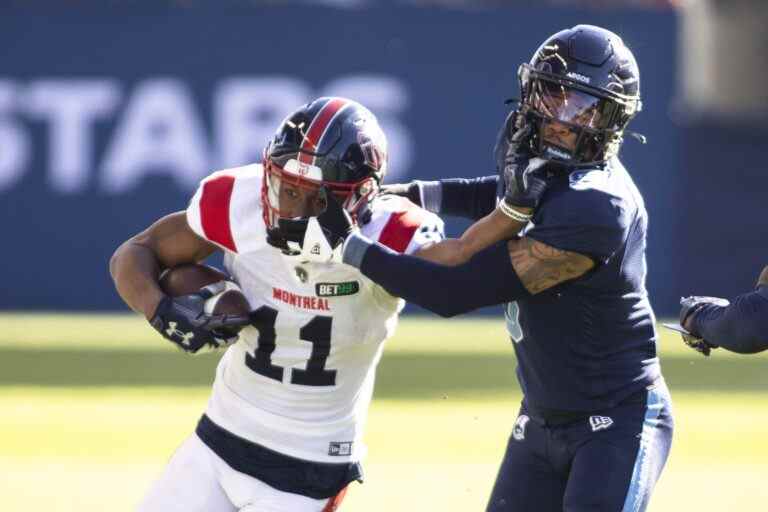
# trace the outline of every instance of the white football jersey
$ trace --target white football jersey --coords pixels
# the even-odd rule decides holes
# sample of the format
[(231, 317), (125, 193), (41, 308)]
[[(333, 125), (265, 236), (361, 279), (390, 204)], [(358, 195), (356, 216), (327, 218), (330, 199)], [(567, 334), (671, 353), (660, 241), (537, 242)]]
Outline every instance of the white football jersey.
[[(243, 290), (262, 328), (248, 327), (242, 330), (239, 341), (227, 349), (219, 364), (207, 413), (210, 419), (233, 434), (289, 456), (320, 462), (347, 462), (360, 460), (365, 452), (361, 437), (373, 390), (376, 365), (380, 359), (384, 341), (393, 334), (404, 302), (393, 297), (350, 265), (338, 264), (303, 264), (267, 244), (261, 199), (263, 171), (260, 163), (214, 173), (202, 182), (187, 211), (187, 221), (195, 233), (225, 249), (225, 268)], [(372, 219), (360, 229), (365, 236), (400, 252), (411, 253), (443, 238), (443, 220), (397, 196), (382, 196), (371, 201)]]

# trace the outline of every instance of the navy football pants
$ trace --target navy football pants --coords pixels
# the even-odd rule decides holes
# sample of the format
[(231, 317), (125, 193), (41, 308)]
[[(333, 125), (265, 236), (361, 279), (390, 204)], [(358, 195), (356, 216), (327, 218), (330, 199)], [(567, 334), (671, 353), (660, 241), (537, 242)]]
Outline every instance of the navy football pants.
[(528, 417), (526, 409), (521, 410), (499, 471), (487, 508), (487, 512), (642, 512), (646, 510), (653, 488), (665, 464), (671, 444), (673, 429), (673, 419), (669, 394), (662, 379), (655, 388), (644, 392), (644, 402), (621, 405), (561, 426), (547, 426)]

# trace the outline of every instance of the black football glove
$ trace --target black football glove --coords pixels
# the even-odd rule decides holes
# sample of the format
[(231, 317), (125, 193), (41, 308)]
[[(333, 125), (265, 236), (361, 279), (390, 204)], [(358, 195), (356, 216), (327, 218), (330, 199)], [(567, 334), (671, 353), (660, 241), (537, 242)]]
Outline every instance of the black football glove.
[(503, 172), (503, 176), (505, 184), (505, 195), (503, 199), (507, 206), (536, 209), (548, 187), (548, 172), (546, 167), (547, 161), (537, 157), (530, 158), (518, 157), (508, 160)]
[(520, 115), (517, 110), (512, 110), (508, 115), (497, 134), (494, 150), (494, 160), (496, 164), (496, 170), (501, 175), (508, 161), (518, 156), (530, 156), (530, 151), (527, 146), (528, 136), (531, 132), (531, 127), (530, 123), (524, 123), (521, 127), (518, 119)]
[(541, 158), (532, 156), (527, 146), (527, 142), (531, 129), (531, 123), (518, 123), (519, 113), (513, 110), (507, 117), (498, 133), (494, 153), (497, 169), (505, 184), (505, 192), (504, 203), (511, 208), (528, 208), (535, 209), (539, 203), (546, 190), (548, 182), (547, 161)]
[(164, 338), (174, 343), (186, 352), (195, 353), (206, 345), (215, 348), (223, 347), (237, 341), (239, 330), (243, 327), (250, 324), (251, 319), (247, 316), (217, 315), (209, 315), (204, 312), (204, 303), (219, 291), (214, 285), (210, 285), (193, 294), (176, 297), (165, 296), (160, 302), (150, 323)]
[(721, 298), (704, 296), (690, 296), (681, 298), (680, 324), (686, 332), (681, 332), (684, 343), (705, 356), (709, 356), (712, 348), (717, 348), (717, 346), (704, 340), (689, 321), (696, 312), (704, 306), (708, 304), (724, 307), (729, 305), (729, 301)]
[(330, 191), (323, 186), (319, 192), (326, 205), (325, 210), (316, 217), (293, 219), (279, 219), (278, 223), (282, 236), (289, 246), (300, 246), (301, 260), (322, 263), (341, 262), (341, 249), (345, 240), (357, 227), (350, 215), (342, 206)]
[(357, 228), (350, 215), (337, 200), (333, 193), (330, 193), (324, 186), (319, 190), (325, 197), (326, 208), (317, 218), (319, 224), (332, 248), (340, 246), (352, 232), (356, 230)]
[(267, 240), (268, 244), (280, 250), (285, 254), (291, 255), (296, 252), (290, 248), (288, 244), (288, 241), (285, 237), (281, 229), (277, 228), (267, 228)]
[(505, 161), (509, 152), (515, 152), (516, 148), (510, 148), (512, 134), (515, 132), (515, 127), (517, 116), (517, 111), (513, 110), (508, 115), (497, 134), (494, 149), (494, 161), (496, 164), (496, 171), (501, 175), (502, 172), (505, 166)]
[(695, 350), (703, 355), (707, 357), (710, 356), (711, 351), (715, 346), (711, 345), (702, 338), (695, 336), (690, 333), (681, 331), (680, 333), (684, 343), (691, 348)]

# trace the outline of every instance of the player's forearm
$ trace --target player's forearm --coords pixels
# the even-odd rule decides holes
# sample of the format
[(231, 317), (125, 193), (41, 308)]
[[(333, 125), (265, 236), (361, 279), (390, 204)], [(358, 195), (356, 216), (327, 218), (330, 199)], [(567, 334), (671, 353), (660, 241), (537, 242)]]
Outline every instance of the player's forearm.
[(692, 330), (703, 338), (707, 342), (737, 353), (755, 353), (768, 349), (768, 287), (762, 285), (758, 291), (739, 296), (728, 306), (724, 307), (711, 304), (704, 305), (693, 314), (692, 321)]
[(414, 256), (436, 263), (453, 266), (467, 262), (477, 253), (499, 241), (512, 238), (521, 231), (525, 223), (514, 220), (495, 209), (492, 213), (481, 219), (468, 228), (459, 239), (446, 239), (421, 250)]
[(440, 209), (437, 213), (468, 218), (475, 220), (482, 218), (494, 210), (500, 184), (498, 176), (488, 176), (472, 179), (457, 178), (453, 179), (443, 179), (438, 182), (440, 186)]
[(435, 263), (451, 266), (459, 265), (469, 260), (472, 255), (468, 252), (468, 248), (458, 239), (449, 238), (423, 248), (416, 252), (413, 256)]
[(473, 224), (464, 232), (460, 238), (467, 259), (477, 253), (501, 240), (508, 240), (518, 235), (525, 226), (526, 222), (515, 220), (504, 214), (498, 209), (494, 209), (493, 211)]
[(110, 271), (117, 290), (120, 296), (131, 309), (149, 318), (153, 315), (155, 310), (163, 295), (158, 283), (158, 278), (162, 268), (152, 250), (131, 239), (122, 244), (115, 252), (110, 261)]
[(519, 299), (530, 295), (521, 282), (511, 264), (509, 253), (504, 242), (483, 250), (466, 263), (456, 266), (441, 265), (419, 258), (397, 253), (357, 234), (351, 236), (345, 245), (344, 262), (360, 269), (363, 274), (382, 286), (391, 294), (408, 300), (444, 317), (450, 317), (482, 307)]

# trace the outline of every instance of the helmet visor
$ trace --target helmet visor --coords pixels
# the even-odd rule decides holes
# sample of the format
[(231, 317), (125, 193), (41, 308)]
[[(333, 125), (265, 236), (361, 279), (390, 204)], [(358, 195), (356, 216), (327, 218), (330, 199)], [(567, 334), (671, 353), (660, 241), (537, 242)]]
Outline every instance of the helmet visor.
[(616, 103), (608, 98), (602, 98), (562, 84), (541, 79), (533, 79), (531, 84), (530, 101), (531, 106), (539, 113), (552, 119), (580, 127), (598, 130), (611, 129)]

